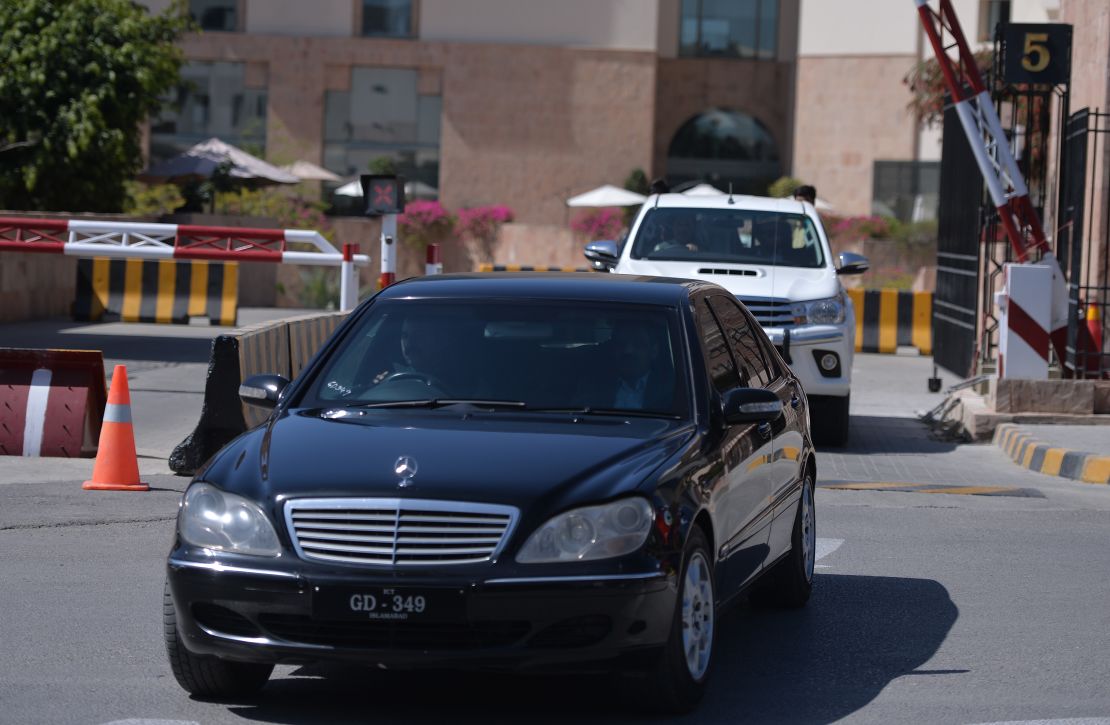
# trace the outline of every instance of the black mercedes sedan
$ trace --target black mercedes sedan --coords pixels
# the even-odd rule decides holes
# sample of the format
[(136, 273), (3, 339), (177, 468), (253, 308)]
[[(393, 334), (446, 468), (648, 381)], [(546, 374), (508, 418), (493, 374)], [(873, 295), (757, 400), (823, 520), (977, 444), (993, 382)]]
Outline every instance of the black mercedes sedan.
[(385, 289), (354, 311), (294, 382), (272, 375), (249, 377), (239, 390), (243, 401), (274, 409), (267, 422), (229, 443), (199, 471), (182, 498), (168, 569), (165, 603), (166, 644), (174, 675), (185, 690), (201, 696), (239, 696), (263, 687), (275, 664), (337, 660), (389, 668), (476, 667), (520, 670), (594, 667), (618, 674), (624, 691), (653, 710), (688, 711), (698, 703), (712, 670), (718, 611), (741, 593), (768, 605), (799, 607), (811, 596), (815, 551), (814, 462), (805, 392), (749, 312), (722, 287), (699, 281), (613, 275), (442, 275), (408, 280)]

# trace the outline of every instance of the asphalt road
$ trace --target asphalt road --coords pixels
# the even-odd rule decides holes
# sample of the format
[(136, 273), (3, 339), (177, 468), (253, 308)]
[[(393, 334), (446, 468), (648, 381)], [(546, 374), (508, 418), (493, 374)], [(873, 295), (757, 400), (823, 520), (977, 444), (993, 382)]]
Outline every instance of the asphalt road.
[[(818, 529), (820, 555), (814, 597), (803, 611), (769, 612), (741, 605), (725, 613), (720, 624), (715, 680), (699, 712), (678, 722), (742, 722), (985, 723), (1053, 720), (1110, 723), (1110, 535), (1110, 489), (1046, 477), (1018, 468), (992, 446), (969, 446), (931, 440), (911, 414), (940, 400), (924, 391), (929, 362), (921, 358), (858, 356), (851, 444), (819, 456)], [(160, 630), (162, 579), (176, 505), (187, 479), (151, 473), (151, 493), (87, 493), (53, 461), (43, 460), (36, 484), (0, 474), (0, 555), (0, 723), (134, 723), (505, 722), (626, 721), (605, 680), (585, 677), (528, 677), (460, 672), (411, 673), (332, 667), (279, 668), (259, 698), (220, 704), (191, 699), (176, 685), (165, 659)], [(927, 492), (939, 488), (986, 486), (1005, 490), (985, 496)], [(842, 488), (878, 483), (901, 491)]]

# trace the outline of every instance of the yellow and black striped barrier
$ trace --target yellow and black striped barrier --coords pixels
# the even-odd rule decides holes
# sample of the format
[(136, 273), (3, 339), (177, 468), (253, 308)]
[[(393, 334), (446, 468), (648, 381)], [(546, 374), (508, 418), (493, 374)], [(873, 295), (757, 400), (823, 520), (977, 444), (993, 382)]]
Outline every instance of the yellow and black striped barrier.
[(74, 320), (82, 321), (121, 320), (125, 322), (141, 322), (187, 324), (191, 317), (207, 317), (211, 324), (234, 326), (237, 320), (238, 288), (238, 263), (228, 262), (122, 259), (78, 259), (76, 295), (72, 310)]
[(486, 263), (481, 263), (479, 267), (478, 271), (483, 273), (496, 272), (564, 272), (568, 273), (577, 272), (589, 272), (593, 270), (583, 267), (559, 266), (506, 265), (498, 265)]
[(1047, 475), (1062, 477), (1087, 483), (1110, 484), (1110, 456), (1056, 447), (1038, 440), (1015, 424), (1005, 423), (996, 428), (993, 441), (1009, 457), (1020, 466)]
[(916, 347), (922, 355), (930, 355), (932, 351), (932, 293), (890, 289), (867, 290), (863, 289), (849, 289), (848, 293), (854, 303), (856, 320), (856, 352), (895, 353), (900, 345)]

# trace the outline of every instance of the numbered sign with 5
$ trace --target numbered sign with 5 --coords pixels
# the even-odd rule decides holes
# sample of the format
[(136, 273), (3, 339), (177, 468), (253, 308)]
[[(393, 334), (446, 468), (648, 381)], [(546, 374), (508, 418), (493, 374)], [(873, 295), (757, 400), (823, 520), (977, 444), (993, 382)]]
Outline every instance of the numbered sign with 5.
[(1057, 85), (1069, 83), (1072, 34), (1072, 26), (1063, 24), (1011, 24), (1004, 27), (1004, 44), (1003, 71), (1005, 81), (1009, 83), (1025, 83)]

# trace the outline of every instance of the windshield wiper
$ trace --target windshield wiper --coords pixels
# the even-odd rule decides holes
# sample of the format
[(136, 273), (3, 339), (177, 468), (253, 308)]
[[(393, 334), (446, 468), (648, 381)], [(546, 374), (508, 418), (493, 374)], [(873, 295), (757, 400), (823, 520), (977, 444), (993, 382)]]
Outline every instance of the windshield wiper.
[(605, 416), (628, 417), (657, 418), (676, 420), (680, 420), (681, 416), (673, 414), (652, 411), (604, 408), (588, 406), (583, 407), (553, 408), (529, 408), (530, 411), (539, 412), (566, 413), (572, 414)]
[(456, 405), (465, 405), (478, 408), (495, 409), (525, 409), (528, 405), (522, 401), (493, 400), (475, 399), (455, 399), (440, 398), (436, 399), (422, 399), (357, 403), (348, 407), (361, 408), (423, 408), (432, 409)]

